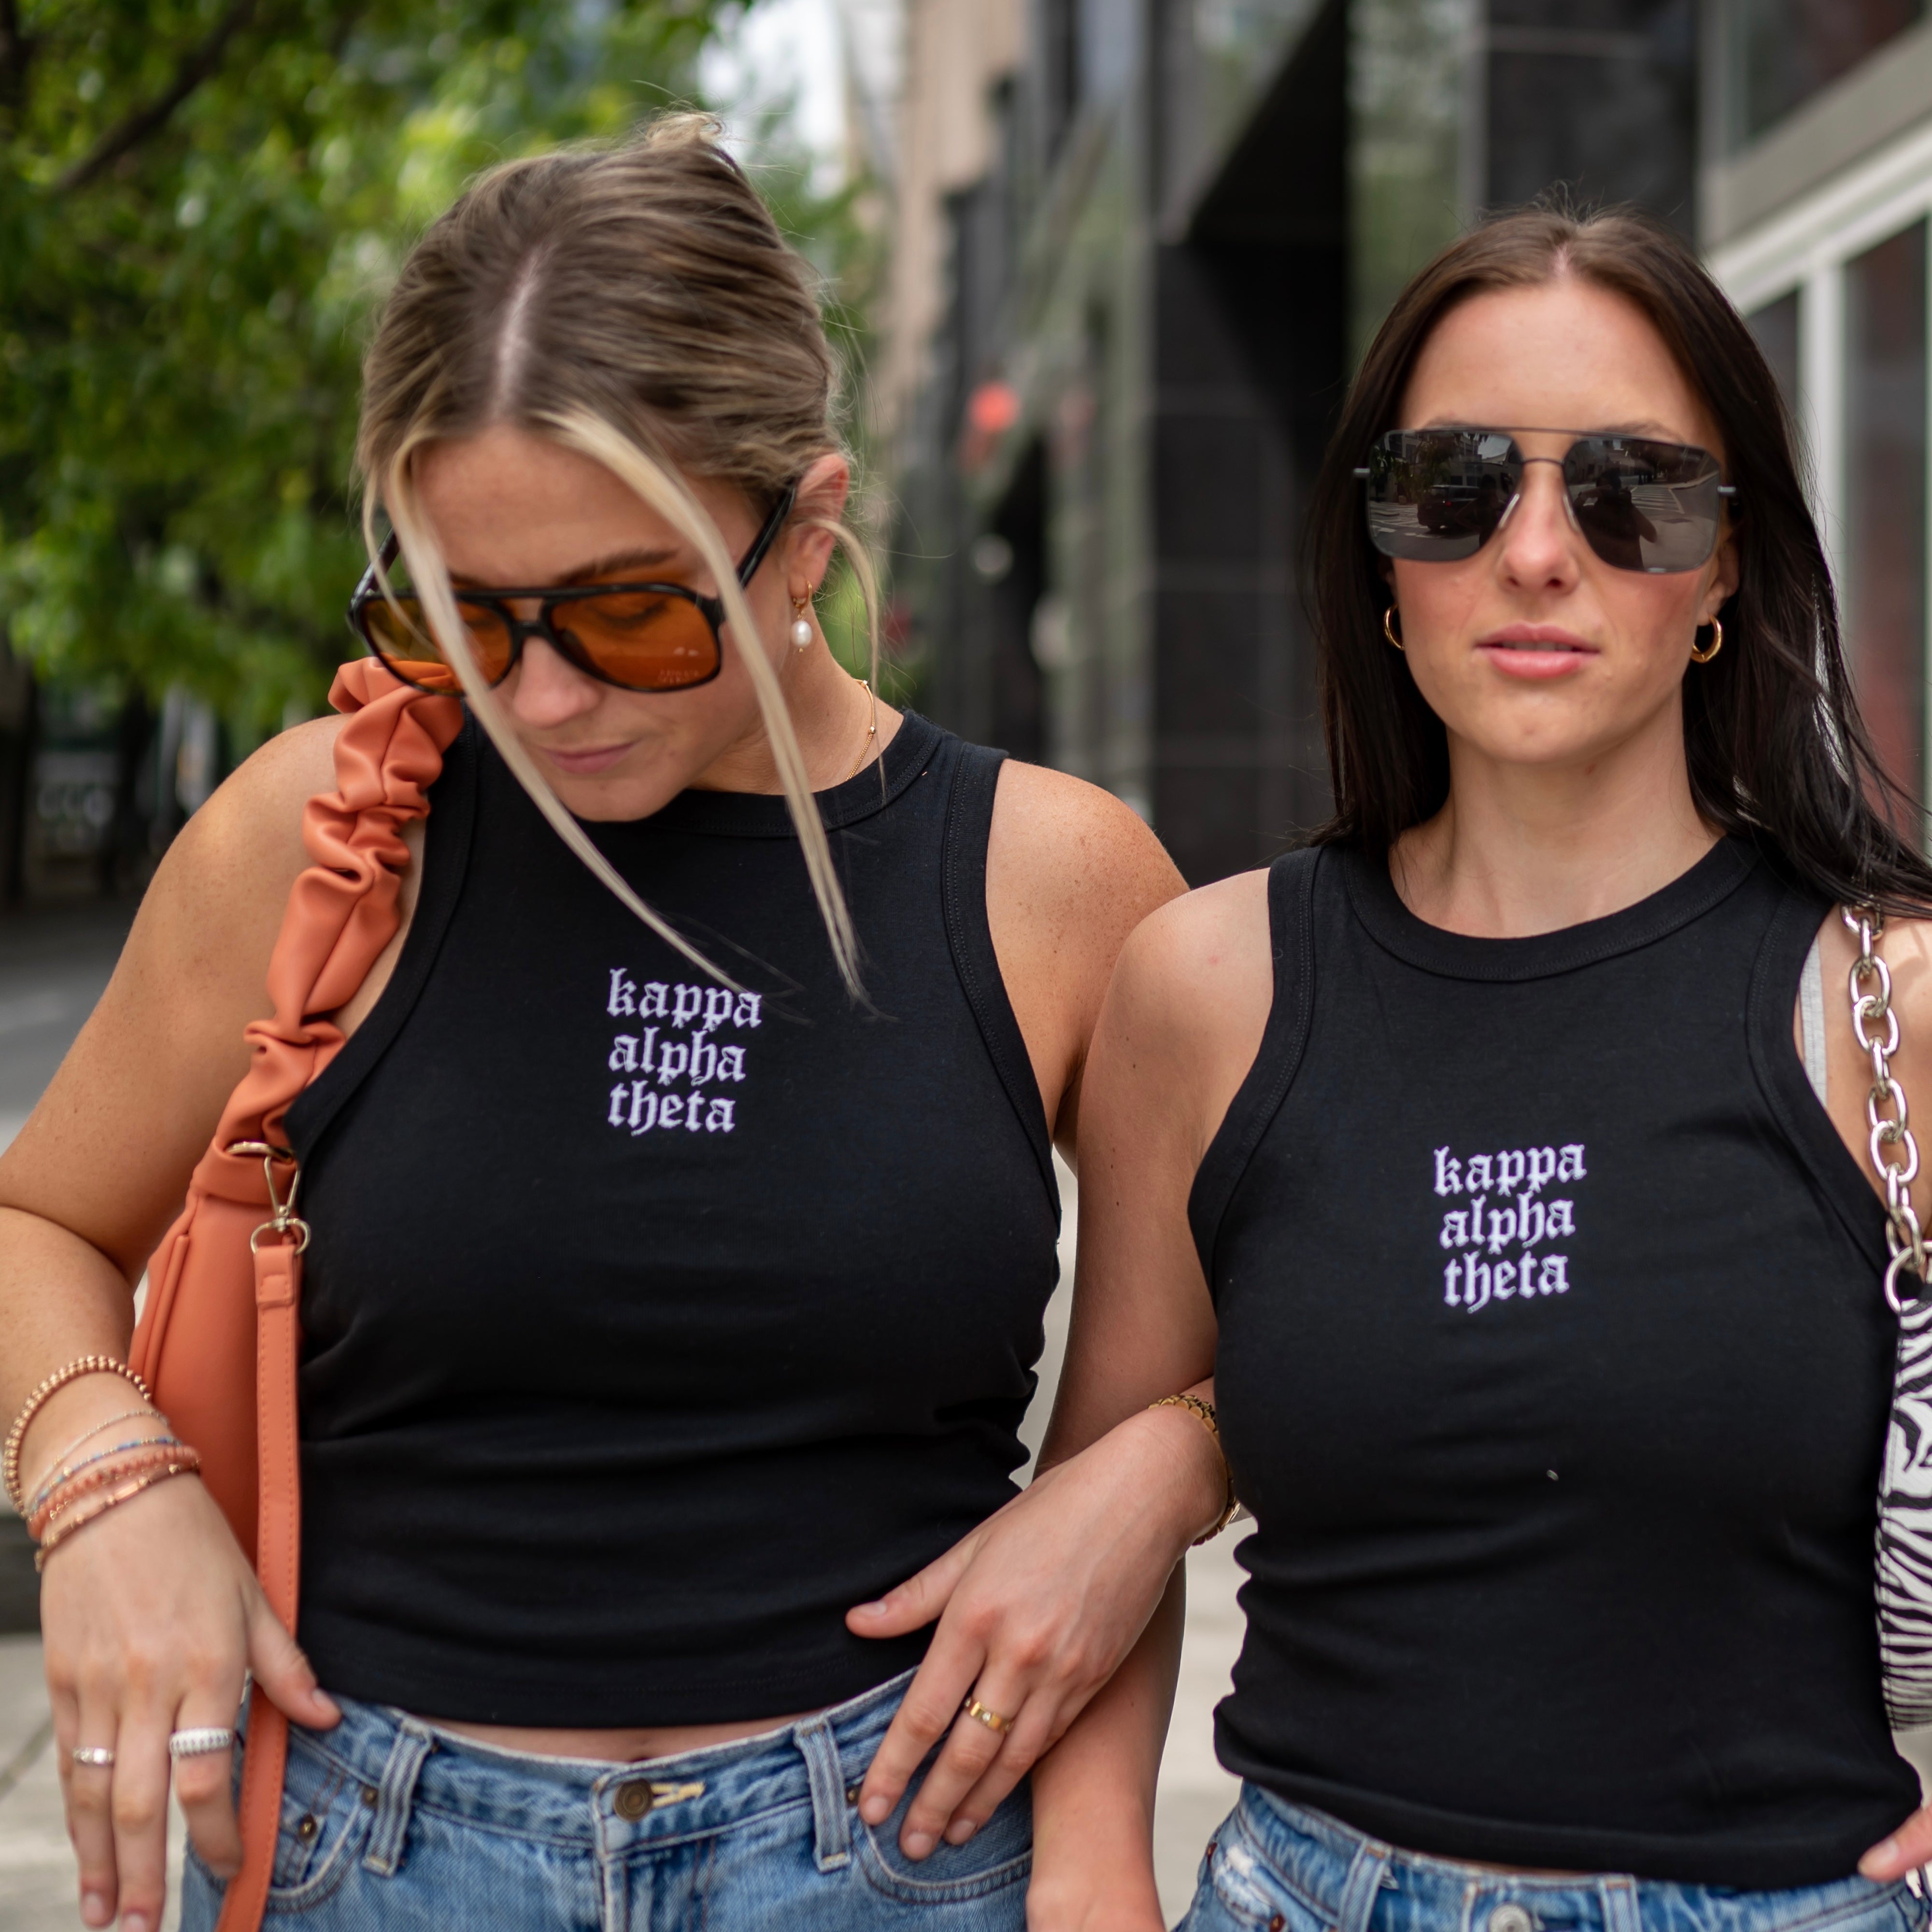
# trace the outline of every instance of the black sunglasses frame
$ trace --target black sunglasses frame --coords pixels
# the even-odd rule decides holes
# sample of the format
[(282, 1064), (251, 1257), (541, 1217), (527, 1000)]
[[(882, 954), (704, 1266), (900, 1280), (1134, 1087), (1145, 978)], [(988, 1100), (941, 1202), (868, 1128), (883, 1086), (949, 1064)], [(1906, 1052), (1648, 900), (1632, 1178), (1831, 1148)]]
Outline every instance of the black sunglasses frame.
[[(574, 667), (598, 682), (624, 690), (659, 693), (694, 689), (716, 679), (722, 673), (725, 607), (720, 598), (674, 582), (638, 582), (562, 587), (502, 588), (455, 592), (458, 602), (487, 608), (504, 624), (512, 639), (508, 662), (490, 688), (500, 685), (517, 666), (529, 638), (538, 637)], [(558, 607), (595, 597), (640, 593), (676, 596), (693, 604), (707, 621), (716, 649), (716, 662), (704, 676), (670, 686), (628, 685), (602, 671), (571, 632), (557, 628), (553, 616)], [(366, 614), (373, 605), (388, 602), (379, 582), (377, 564), (372, 563), (359, 580), (350, 602), (346, 618), (352, 632), (391, 672), (418, 689), (430, 689), (402, 675), (376, 642)], [(776, 541), (796, 501), (796, 480), (785, 484), (768, 517), (736, 566), (739, 586), (747, 589)], [(399, 554), (399, 539), (392, 530), (380, 552), (380, 568), (386, 572)], [(539, 612), (534, 620), (522, 620), (510, 606), (514, 602), (538, 602)]]
[[(1570, 456), (1580, 447), (1597, 443), (1672, 451), (1684, 458), (1700, 457), (1708, 466), (1706, 473), (1666, 488), (1690, 487), (1711, 481), (1722, 474), (1715, 456), (1697, 446), (1670, 443), (1660, 440), (1594, 431), (1523, 427), (1514, 429), (1460, 424), (1421, 431), (1391, 430), (1376, 440), (1373, 455), (1387, 464), (1408, 460), (1399, 446), (1413, 437), (1459, 436), (1502, 439), (1509, 446), (1507, 456), (1476, 459), (1506, 473), (1513, 467), (1517, 472), (1514, 487), (1487, 530), (1440, 539), (1438, 554), (1419, 547), (1396, 548), (1377, 526), (1372, 491), (1365, 503), (1371, 544), (1382, 554), (1406, 561), (1444, 562), (1464, 561), (1488, 546), (1520, 499), (1522, 472), (1535, 464), (1552, 464), (1564, 472), (1564, 493), (1572, 521), (1594, 555), (1612, 568), (1644, 574), (1676, 574), (1702, 567), (1714, 550), (1723, 529), (1723, 508), (1737, 497), (1735, 486), (1715, 483), (1716, 509), (1712, 515), (1710, 544), (1695, 561), (1672, 566), (1624, 562), (1606, 554), (1592, 535), (1578, 500), (1580, 493), (1596, 486), (1592, 482), (1575, 479), (1569, 473)], [(1564, 435), (1573, 439), (1563, 458), (1523, 456), (1515, 438), (1522, 434)], [(1372, 466), (1356, 466), (1352, 473), (1358, 481), (1372, 482)]]

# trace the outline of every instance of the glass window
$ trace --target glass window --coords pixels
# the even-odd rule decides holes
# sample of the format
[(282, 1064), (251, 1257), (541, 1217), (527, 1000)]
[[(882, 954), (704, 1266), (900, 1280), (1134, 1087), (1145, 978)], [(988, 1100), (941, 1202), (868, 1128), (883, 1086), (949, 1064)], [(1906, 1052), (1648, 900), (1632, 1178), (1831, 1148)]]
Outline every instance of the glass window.
[(1796, 416), (1798, 382), (1798, 295), (1796, 290), (1750, 313), (1745, 318), (1778, 383), (1786, 406)]
[(1922, 220), (1846, 263), (1843, 598), (1848, 652), (1862, 708), (1884, 766), (1916, 798), (1923, 799), (1926, 668), (1927, 227)]
[(1891, 38), (1924, 17), (1927, 0), (1731, 0), (1727, 9), (1733, 105), (1732, 116), (1733, 146), (1746, 145)]

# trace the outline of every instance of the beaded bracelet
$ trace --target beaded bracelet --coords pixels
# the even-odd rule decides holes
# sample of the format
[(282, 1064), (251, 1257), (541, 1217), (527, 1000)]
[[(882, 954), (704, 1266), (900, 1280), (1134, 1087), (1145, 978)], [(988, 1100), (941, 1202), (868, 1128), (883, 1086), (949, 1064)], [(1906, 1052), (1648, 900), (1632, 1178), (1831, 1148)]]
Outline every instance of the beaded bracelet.
[(32, 1554), (34, 1570), (46, 1570), (46, 1559), (77, 1530), (85, 1530), (89, 1522), (97, 1522), (107, 1513), (172, 1476), (192, 1476), (201, 1466), (201, 1458), (189, 1448), (182, 1459), (150, 1470), (76, 1508), (71, 1514), (64, 1512), (40, 1539), (40, 1547)]
[(70, 1382), (92, 1373), (117, 1374), (133, 1384), (146, 1402), (154, 1400), (147, 1384), (127, 1364), (106, 1354), (89, 1354), (64, 1365), (42, 1381), (29, 1394), (14, 1419), (0, 1455), (0, 1486), (16, 1510), (22, 1501), (20, 1490), (20, 1465), (22, 1447), (28, 1427), (42, 1406), (53, 1394)]
[(51, 1549), (73, 1530), (97, 1518), (160, 1478), (198, 1473), (199, 1460), (192, 1451), (185, 1450), (168, 1460), (118, 1472), (111, 1486), (104, 1486), (99, 1493), (68, 1504), (54, 1514), (41, 1540), (41, 1548)]
[(190, 1462), (198, 1468), (200, 1457), (188, 1447), (171, 1437), (127, 1454), (58, 1486), (51, 1498), (41, 1504), (26, 1522), (29, 1535), (38, 1542), (57, 1518), (70, 1510), (80, 1498), (146, 1470), (172, 1461)]
[(52, 1458), (49, 1467), (58, 1468), (88, 1441), (118, 1424), (134, 1419), (156, 1419), (166, 1428), (169, 1420), (157, 1409), (149, 1406), (130, 1408), (101, 1420), (69, 1442)]
[(1181, 1407), (1196, 1416), (1210, 1433), (1221, 1456), (1226, 1481), (1226, 1504), (1222, 1514), (1212, 1526), (1192, 1540), (1196, 1547), (1205, 1544), (1221, 1533), (1233, 1520), (1240, 1507), (1236, 1495), (1232, 1472), (1221, 1443), (1216, 1413), (1213, 1405), (1202, 1399), (1186, 1393), (1167, 1396), (1148, 1405), (1150, 1410), (1166, 1406)]
[(65, 1518), (52, 1529), (35, 1552), (35, 1571), (43, 1571), (47, 1557), (74, 1534), (144, 1490), (177, 1475), (194, 1472), (199, 1460), (194, 1464), (185, 1462), (172, 1462), (131, 1480), (124, 1486), (94, 1499), (93, 1504), (71, 1518)]
[[(164, 1433), (131, 1438), (74, 1462), (56, 1467), (21, 1507), (22, 1514), (30, 1518), (38, 1513), (57, 1488), (82, 1472), (118, 1455), (156, 1444), (171, 1443), (178, 1440), (165, 1430), (165, 1418), (161, 1418), (164, 1425)], [(147, 1415), (158, 1415), (158, 1411), (140, 1412)]]
[(58, 1520), (40, 1544), (36, 1552), (36, 1569), (43, 1568), (44, 1558), (70, 1534), (111, 1510), (168, 1472), (164, 1468), (122, 1480), (117, 1487), (90, 1500)]

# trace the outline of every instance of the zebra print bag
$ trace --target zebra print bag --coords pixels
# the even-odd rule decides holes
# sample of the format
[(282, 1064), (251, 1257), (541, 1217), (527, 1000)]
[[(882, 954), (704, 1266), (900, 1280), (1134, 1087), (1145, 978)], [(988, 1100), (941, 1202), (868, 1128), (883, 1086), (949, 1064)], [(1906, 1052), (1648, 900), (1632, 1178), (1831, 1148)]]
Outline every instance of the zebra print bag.
[(1901, 1312), (1893, 1402), (1882, 1481), (1876, 1544), (1876, 1599), (1886, 1705), (1892, 1726), (1900, 1730), (1932, 1724), (1932, 1298), (1922, 1294)]
[[(1900, 1038), (1888, 970), (1876, 950), (1883, 932), (1883, 915), (1874, 906), (1844, 908), (1841, 915), (1860, 948), (1847, 980), (1853, 1034), (1872, 1064), (1874, 1082), (1867, 1106), (1871, 1160), (1886, 1191), (1888, 1262), (1883, 1277), (1883, 1292), (1900, 1322), (1892, 1406), (1881, 1480), (1876, 1552), (1876, 1597), (1886, 1705), (1894, 1730), (1932, 1724), (1932, 1303), (1923, 1234), (1908, 1191), (1920, 1165), (1905, 1095), (1889, 1067)], [(1900, 1276), (1916, 1278), (1901, 1294)]]

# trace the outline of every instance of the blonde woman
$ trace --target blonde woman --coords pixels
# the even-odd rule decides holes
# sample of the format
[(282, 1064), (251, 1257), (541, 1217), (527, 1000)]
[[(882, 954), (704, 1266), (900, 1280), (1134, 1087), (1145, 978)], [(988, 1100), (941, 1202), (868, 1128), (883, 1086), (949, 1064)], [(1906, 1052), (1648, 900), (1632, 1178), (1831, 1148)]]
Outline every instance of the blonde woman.
[[(400, 555), (357, 593), (354, 622), (400, 676), (469, 699), (404, 880), (405, 929), (338, 1018), (350, 1042), (289, 1116), (313, 1232), (302, 1309), (303, 1647), (275, 1622), (223, 1518), (192, 1474), (150, 1483), (50, 1552), (42, 1622), (85, 1922), (154, 1932), (161, 1917), (170, 1738), (232, 1724), (248, 1670), (296, 1723), (270, 1910), (322, 1931), (393, 1924), (1018, 1927), (1030, 1834), (1024, 1788), (967, 1835), (861, 1818), (856, 1791), (924, 1641), (854, 1636), (846, 1612), (932, 1559), (1010, 1496), (1058, 1232), (1052, 1145), (1073, 1150), (1082, 1064), (1109, 969), (1127, 932), (1180, 884), (1145, 827), (1102, 792), (965, 746), (841, 670), (812, 614), (841, 526), (849, 470), (832, 423), (833, 373), (807, 271), (704, 127), (681, 120), (622, 150), (522, 160), (485, 176), (423, 238), (406, 265), (369, 356), (359, 458)], [(0, 1404), (88, 1355), (124, 1356), (136, 1280), (239, 1074), (311, 795), (332, 788), (332, 722), (273, 740), (194, 818), (157, 876), (111, 988), (0, 1172)], [(77, 1373), (32, 1412), (20, 1468), (28, 1493), (90, 1438), (99, 1452), (163, 1430), (120, 1378)], [(174, 1766), (191, 1840), (184, 1924), (210, 1926), (239, 1852), (226, 1751)]]

